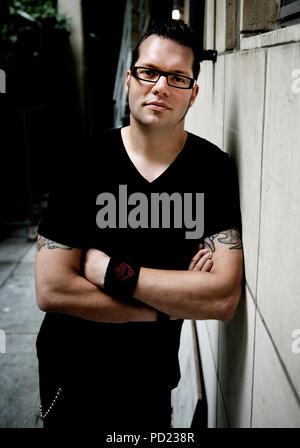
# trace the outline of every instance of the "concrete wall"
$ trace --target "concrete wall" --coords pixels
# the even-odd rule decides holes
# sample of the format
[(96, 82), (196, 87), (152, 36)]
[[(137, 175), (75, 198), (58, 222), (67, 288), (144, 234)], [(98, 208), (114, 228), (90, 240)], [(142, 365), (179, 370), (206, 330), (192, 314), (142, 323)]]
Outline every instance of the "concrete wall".
[(124, 120), (130, 118), (126, 116), (127, 96), (125, 88), (125, 83), (126, 73), (130, 68), (133, 47), (134, 48), (148, 25), (150, 17), (150, 0), (127, 0), (124, 17), (123, 33), (116, 76), (113, 97), (115, 103), (114, 120), (114, 127), (118, 128), (124, 124)]
[[(300, 225), (300, 179), (299, 175), (300, 159), (300, 23), (280, 29), (277, 24), (269, 25), (274, 10), (267, 9), (266, 28), (275, 30), (248, 37), (241, 33), (247, 22), (246, 10), (237, 11), (235, 26), (238, 30), (236, 46), (232, 52), (230, 46), (236, 33), (233, 29), (232, 2), (217, 1), (215, 10), (209, 0), (206, 21), (207, 34), (217, 30), (214, 39), (207, 35), (210, 50), (215, 42), (219, 55), (216, 63), (203, 61), (199, 78), (200, 94), (186, 120), (187, 129), (215, 143), (236, 159), (239, 176), (246, 278), (245, 290), (235, 318), (226, 324), (215, 321), (200, 321), (196, 323), (208, 408), (208, 427), (300, 427), (300, 304), (299, 300), (300, 282), (300, 247), (298, 237)], [(193, 339), (184, 338), (180, 350), (188, 352)], [(178, 412), (178, 394), (173, 393), (174, 423)], [(236, 7), (242, 8), (244, 3), (249, 9), (249, 2), (236, 2)], [(225, 14), (230, 3), (231, 19)], [(187, 386), (184, 392), (188, 398), (190, 392)], [(255, 30), (252, 13), (250, 22)], [(186, 417), (190, 413), (187, 405)]]
[(85, 66), (84, 45), (84, 35), (82, 17), (82, 0), (58, 0), (57, 3), (58, 12), (65, 15), (70, 21), (70, 36), (69, 38), (76, 80), (78, 95), (78, 103), (79, 112), (82, 123), (84, 123), (85, 108), (84, 89)]

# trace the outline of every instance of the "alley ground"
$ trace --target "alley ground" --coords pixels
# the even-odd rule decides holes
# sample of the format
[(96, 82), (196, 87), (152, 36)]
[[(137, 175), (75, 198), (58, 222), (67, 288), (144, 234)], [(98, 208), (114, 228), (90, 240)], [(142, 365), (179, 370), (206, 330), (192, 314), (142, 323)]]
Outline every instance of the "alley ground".
[(34, 270), (35, 242), (28, 241), (26, 229), (19, 229), (0, 242), (0, 428), (38, 428), (43, 426), (39, 416), (39, 394), (38, 369), (35, 344), (38, 331), (44, 315), (36, 306), (34, 283)]

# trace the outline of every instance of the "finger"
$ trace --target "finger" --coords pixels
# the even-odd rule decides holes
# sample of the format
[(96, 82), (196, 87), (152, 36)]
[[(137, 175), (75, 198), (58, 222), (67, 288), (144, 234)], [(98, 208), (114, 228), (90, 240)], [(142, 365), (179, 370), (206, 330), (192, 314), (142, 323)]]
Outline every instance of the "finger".
[(193, 270), (201, 271), (202, 270), (204, 265), (206, 261), (212, 257), (211, 253), (209, 252), (206, 253), (206, 254), (202, 256), (200, 260), (196, 263)]
[(194, 257), (191, 262), (188, 268), (188, 270), (193, 270), (196, 263), (196, 260), (194, 258), (196, 257)]
[(206, 248), (204, 249), (199, 250), (193, 258), (190, 265), (190, 270), (193, 270), (198, 262), (208, 253), (210, 252), (209, 249)]
[(199, 260), (198, 253), (192, 258), (192, 259), (188, 269), (190, 270), (194, 270), (193, 269), (195, 265), (198, 261)]
[(207, 252), (208, 254), (208, 249), (203, 249), (199, 251), (198, 251), (194, 257), (193, 258), (190, 264), (189, 269), (189, 270), (193, 270), (196, 264), (197, 263), (198, 263), (202, 256), (203, 257)]
[(202, 269), (203, 272), (210, 272), (210, 269), (211, 271), (213, 265), (213, 261), (212, 259), (208, 259), (205, 263)]
[(194, 263), (194, 265), (199, 262), (202, 258), (210, 252), (209, 249), (205, 248), (206, 249), (202, 249), (199, 251), (197, 253), (194, 257), (193, 259)]

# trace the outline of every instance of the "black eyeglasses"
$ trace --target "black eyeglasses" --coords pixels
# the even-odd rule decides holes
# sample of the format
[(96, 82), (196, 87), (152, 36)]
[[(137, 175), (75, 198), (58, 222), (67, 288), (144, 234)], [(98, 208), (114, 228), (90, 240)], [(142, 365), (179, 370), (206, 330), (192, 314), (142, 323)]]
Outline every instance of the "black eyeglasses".
[(167, 80), (168, 85), (176, 88), (185, 89), (190, 89), (194, 87), (196, 81), (193, 79), (186, 76), (174, 73), (166, 72), (154, 69), (147, 67), (139, 67), (133, 66), (131, 72), (134, 77), (141, 80), (152, 83), (156, 83), (160, 78), (161, 76), (165, 76)]

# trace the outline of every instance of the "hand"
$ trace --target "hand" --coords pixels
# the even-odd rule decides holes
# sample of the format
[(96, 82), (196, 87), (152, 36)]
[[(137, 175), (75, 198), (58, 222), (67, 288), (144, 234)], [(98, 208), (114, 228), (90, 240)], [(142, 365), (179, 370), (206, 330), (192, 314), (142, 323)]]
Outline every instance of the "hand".
[[(196, 254), (191, 261), (190, 265), (188, 270), (193, 271), (199, 271), (210, 272), (213, 266), (212, 253), (209, 249), (203, 249), (203, 245), (201, 242), (198, 246), (199, 250)], [(179, 318), (170, 316), (170, 320), (176, 320)]]
[(108, 264), (111, 258), (103, 252), (97, 249), (91, 248), (87, 250), (85, 255), (84, 266), (84, 275), (87, 280), (91, 283), (102, 288), (104, 287), (104, 280)]
[(207, 248), (203, 249), (203, 245), (201, 242), (198, 246), (199, 250), (196, 254), (191, 261), (188, 270), (193, 271), (201, 271), (208, 272), (212, 269), (213, 263), (212, 256), (213, 258), (212, 252)]

